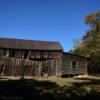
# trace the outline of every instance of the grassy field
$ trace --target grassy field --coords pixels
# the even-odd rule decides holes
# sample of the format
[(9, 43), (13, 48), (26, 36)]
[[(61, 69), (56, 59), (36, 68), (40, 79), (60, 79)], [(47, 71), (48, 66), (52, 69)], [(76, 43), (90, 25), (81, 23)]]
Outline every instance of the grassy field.
[(38, 100), (36, 99), (41, 100), (59, 100), (82, 100), (86, 99), (91, 100), (95, 99), (96, 100), (100, 100), (100, 77), (90, 76), (86, 77), (79, 78), (81, 77), (70, 78), (52, 77), (41, 79), (36, 80), (31, 79), (17, 80), (0, 80), (0, 100), (35, 100), (33, 99)]
[(87, 83), (91, 82), (91, 80), (98, 80), (96, 81), (100, 80), (100, 77), (98, 76), (99, 77), (95, 76), (88, 76), (80, 77), (68, 78), (54, 77), (56, 76), (52, 77), (50, 77), (42, 79), (39, 79), (43, 81), (48, 81), (53, 82), (61, 86), (69, 86), (73, 84), (74, 83), (82, 83), (86, 82)]

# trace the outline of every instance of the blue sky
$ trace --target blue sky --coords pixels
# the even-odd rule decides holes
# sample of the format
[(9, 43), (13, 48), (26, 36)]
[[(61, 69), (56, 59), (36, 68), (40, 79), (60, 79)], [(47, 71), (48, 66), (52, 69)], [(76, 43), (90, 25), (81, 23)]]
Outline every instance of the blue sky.
[(59, 41), (62, 45), (64, 49), (64, 51), (68, 51), (73, 48), (74, 40), (75, 39), (81, 38), (86, 31), (87, 31), (88, 27), (85, 23), (84, 19), (86, 15), (98, 11), (100, 11), (100, 0), (0, 0), (0, 37), (16, 38), (23, 39), (39, 40), (52, 41)]

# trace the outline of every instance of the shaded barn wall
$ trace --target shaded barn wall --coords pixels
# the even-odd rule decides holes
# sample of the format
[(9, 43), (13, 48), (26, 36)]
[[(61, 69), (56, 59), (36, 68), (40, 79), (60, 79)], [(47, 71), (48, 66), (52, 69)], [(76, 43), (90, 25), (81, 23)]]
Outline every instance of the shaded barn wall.
[(76, 56), (71, 54), (68, 54), (64, 53), (63, 56), (62, 65), (62, 69), (61, 67), (62, 71), (62, 75), (66, 75), (69, 74), (67, 75), (72, 74), (76, 75), (83, 74), (87, 74), (87, 58), (83, 57)]
[(8, 49), (0, 49), (0, 75), (3, 76), (23, 76), (21, 75), (28, 76), (43, 76), (42, 69), (42, 68), (47, 66), (48, 70), (48, 75), (50, 76), (55, 75), (59, 75), (61, 70), (60, 71), (60, 67), (62, 63), (61, 61), (62, 57), (62, 52), (60, 51), (47, 51), (43, 50), (39, 51), (26, 50), (22, 50)]

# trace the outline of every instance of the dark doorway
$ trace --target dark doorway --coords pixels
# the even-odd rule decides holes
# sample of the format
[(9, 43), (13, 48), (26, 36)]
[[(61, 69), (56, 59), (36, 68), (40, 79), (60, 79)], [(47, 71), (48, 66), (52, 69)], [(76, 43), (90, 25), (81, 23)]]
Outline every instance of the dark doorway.
[(48, 66), (43, 66), (42, 69), (42, 76), (44, 77), (48, 77)]

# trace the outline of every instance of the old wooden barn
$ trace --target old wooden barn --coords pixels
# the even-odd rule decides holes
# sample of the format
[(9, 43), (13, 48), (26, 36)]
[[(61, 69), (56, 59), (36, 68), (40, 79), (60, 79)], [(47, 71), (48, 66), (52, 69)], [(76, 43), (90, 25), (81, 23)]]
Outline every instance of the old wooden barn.
[(75, 55), (68, 53), (63, 52), (63, 49), (60, 43), (55, 41), (44, 41), (26, 40), (17, 39), (5, 38), (0, 38), (0, 77), (4, 77), (2, 76), (9, 77), (11, 76), (16, 77), (35, 77), (52, 76), (57, 75), (55, 76), (70, 75), (74, 75), (87, 74), (87, 58)]

